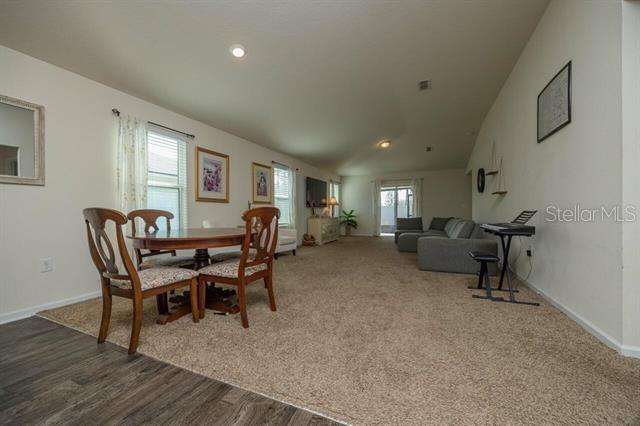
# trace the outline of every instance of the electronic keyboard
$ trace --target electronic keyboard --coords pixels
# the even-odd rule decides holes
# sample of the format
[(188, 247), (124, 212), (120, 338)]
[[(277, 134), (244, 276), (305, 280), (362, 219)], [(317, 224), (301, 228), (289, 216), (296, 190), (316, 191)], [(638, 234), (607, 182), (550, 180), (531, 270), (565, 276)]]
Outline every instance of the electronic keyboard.
[(535, 227), (533, 226), (516, 223), (498, 223), (494, 224), (482, 224), (481, 227), (483, 229), (487, 232), (497, 234), (508, 235), (531, 236), (535, 234)]

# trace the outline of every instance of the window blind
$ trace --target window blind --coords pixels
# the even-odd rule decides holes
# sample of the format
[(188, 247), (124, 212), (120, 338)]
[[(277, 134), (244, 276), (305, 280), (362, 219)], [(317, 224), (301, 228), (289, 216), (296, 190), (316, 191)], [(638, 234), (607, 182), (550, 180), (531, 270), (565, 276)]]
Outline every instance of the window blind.
[(293, 227), (295, 221), (294, 217), (295, 211), (293, 192), (293, 180), (292, 171), (288, 167), (277, 164), (274, 164), (273, 170), (274, 174), (274, 206), (280, 209), (281, 215), (279, 222), (281, 226)]
[[(186, 227), (186, 208), (187, 186), (186, 171), (186, 142), (180, 139), (150, 129), (147, 134), (148, 152), (148, 183), (147, 208), (169, 211), (174, 214), (174, 227)], [(165, 224), (157, 224), (162, 228)]]

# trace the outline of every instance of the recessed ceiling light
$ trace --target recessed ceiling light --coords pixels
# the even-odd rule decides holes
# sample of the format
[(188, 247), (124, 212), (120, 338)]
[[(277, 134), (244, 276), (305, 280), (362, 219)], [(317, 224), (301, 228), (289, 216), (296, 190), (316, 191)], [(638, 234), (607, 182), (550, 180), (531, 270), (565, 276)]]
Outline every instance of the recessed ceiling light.
[(230, 52), (233, 56), (237, 58), (241, 58), (245, 56), (246, 52), (244, 47), (243, 46), (238, 44), (235, 44), (230, 47)]
[(385, 149), (390, 147), (392, 143), (390, 140), (386, 139), (379, 142), (378, 145), (380, 148), (384, 148)]

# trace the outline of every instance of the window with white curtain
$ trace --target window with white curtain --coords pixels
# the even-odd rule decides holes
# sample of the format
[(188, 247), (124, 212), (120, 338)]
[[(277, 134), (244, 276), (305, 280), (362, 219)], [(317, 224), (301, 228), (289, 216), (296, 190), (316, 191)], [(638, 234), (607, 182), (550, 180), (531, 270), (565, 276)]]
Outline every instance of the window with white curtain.
[(280, 226), (287, 227), (293, 227), (295, 224), (295, 207), (293, 190), (294, 192), (294, 178), (292, 170), (286, 166), (274, 163), (273, 169), (274, 183), (274, 206), (280, 209), (281, 215), (279, 222)]
[[(147, 134), (148, 170), (148, 183), (147, 208), (170, 211), (175, 217), (172, 221), (172, 228), (183, 228), (187, 226), (186, 200), (187, 196), (186, 161), (186, 142), (176, 136), (149, 127)], [(161, 229), (166, 225), (158, 223)]]

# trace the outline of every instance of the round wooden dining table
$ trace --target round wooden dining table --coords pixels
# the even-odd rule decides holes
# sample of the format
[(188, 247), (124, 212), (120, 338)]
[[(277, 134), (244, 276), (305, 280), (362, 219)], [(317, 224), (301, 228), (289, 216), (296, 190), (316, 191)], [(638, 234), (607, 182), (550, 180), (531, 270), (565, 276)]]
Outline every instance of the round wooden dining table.
[[(195, 250), (194, 257), (195, 268), (199, 269), (210, 264), (211, 258), (208, 249), (213, 248), (237, 246), (243, 244), (245, 237), (245, 227), (235, 228), (193, 228), (162, 230), (150, 233), (140, 232), (133, 236), (128, 236), (133, 242), (134, 247), (138, 249), (149, 250)], [(166, 294), (157, 296), (158, 314), (157, 322), (161, 324), (173, 321), (185, 315), (190, 313), (189, 297), (177, 295), (169, 299)], [(212, 284), (206, 290), (206, 307), (225, 314), (238, 313), (238, 308), (234, 301), (235, 291), (222, 289)], [(175, 306), (168, 306), (170, 301)]]

